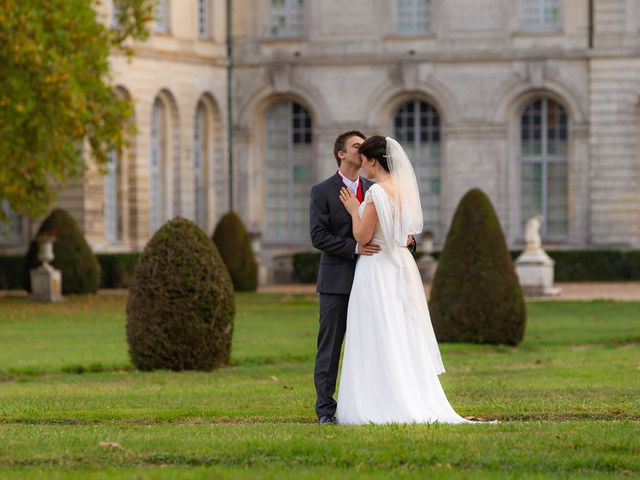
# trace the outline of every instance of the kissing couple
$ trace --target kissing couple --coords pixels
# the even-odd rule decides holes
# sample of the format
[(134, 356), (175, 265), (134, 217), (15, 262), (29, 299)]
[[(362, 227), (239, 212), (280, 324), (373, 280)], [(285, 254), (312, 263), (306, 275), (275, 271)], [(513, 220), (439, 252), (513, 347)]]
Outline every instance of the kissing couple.
[[(472, 423), (456, 413), (447, 399), (437, 376), (445, 371), (431, 321), (421, 278), (412, 254), (416, 247), (415, 235), (423, 231), (423, 215), (417, 183), (411, 162), (401, 145), (392, 138), (375, 135), (369, 138), (355, 129), (338, 136), (333, 147), (338, 167), (336, 174), (311, 188), (310, 233), (313, 246), (322, 252), (316, 290), (319, 294), (319, 329), (314, 377), (317, 398), (315, 411), (321, 424), (453, 423)], [(338, 401), (334, 400), (342, 343), (346, 335)], [(367, 178), (359, 176), (361, 168)]]

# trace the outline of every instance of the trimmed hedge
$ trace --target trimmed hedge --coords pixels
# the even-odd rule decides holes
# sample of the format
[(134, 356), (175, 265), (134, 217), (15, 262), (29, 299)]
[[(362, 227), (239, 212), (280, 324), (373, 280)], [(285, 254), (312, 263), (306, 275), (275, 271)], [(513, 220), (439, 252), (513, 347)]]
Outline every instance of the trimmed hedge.
[[(36, 239), (43, 232), (53, 232), (56, 236), (56, 240), (53, 245), (54, 259), (51, 265), (62, 272), (62, 295), (74, 294), (96, 293), (100, 284), (100, 265), (85, 239), (80, 227), (70, 214), (62, 209), (56, 208), (44, 219), (36, 235)], [(38, 242), (34, 239), (30, 244), (24, 260), (22, 275), (22, 286), (26, 291), (31, 291), (31, 284), (30, 271), (40, 265), (38, 258)]]
[(300, 252), (293, 255), (293, 259), (294, 281), (302, 283), (316, 283), (318, 274), (321, 254), (317, 252)]
[(478, 188), (466, 192), (455, 211), (433, 281), (429, 307), (435, 333), (439, 341), (517, 345), (523, 340), (526, 322), (526, 312), (523, 295), (498, 217), (488, 197)]
[(596, 250), (592, 251), (555, 251), (547, 252), (556, 263), (554, 277), (555, 281), (563, 282), (598, 281), (627, 281), (640, 280), (640, 251), (619, 251)]
[[(640, 281), (640, 250), (619, 251), (615, 250), (589, 250), (557, 251), (552, 250), (546, 252), (556, 262), (554, 279), (559, 282)], [(293, 255), (294, 274), (297, 281), (304, 283), (316, 283), (320, 259), (320, 254), (315, 252), (300, 252)], [(511, 256), (514, 261), (523, 251), (510, 251)], [(437, 260), (441, 257), (441, 252), (432, 252), (432, 256)], [(417, 260), (425, 253), (418, 251), (414, 256)]]
[(21, 281), (24, 259), (24, 255), (8, 255), (4, 256), (0, 256), (0, 290), (13, 290), (22, 289)]
[(230, 211), (222, 217), (216, 228), (212, 237), (214, 242), (218, 249), (222, 258), (228, 269), (236, 291), (256, 291), (258, 286), (258, 266), (251, 245), (251, 240), (245, 227), (237, 213)]
[(101, 288), (128, 288), (132, 285), (137, 265), (141, 255), (139, 252), (132, 252), (130, 253), (120, 253), (98, 254), (96, 256), (101, 267)]
[(126, 332), (130, 355), (133, 363), (138, 369), (146, 371), (157, 369), (184, 370), (210, 370), (229, 363), (235, 311), (233, 286), (227, 270), (214, 244), (202, 230), (192, 221), (176, 217), (162, 226), (153, 236), (142, 253), (128, 299)]
[[(577, 251), (546, 251), (556, 263), (554, 280), (560, 282), (603, 281), (640, 281), (640, 251), (581, 250)], [(109, 253), (95, 254), (101, 268), (101, 288), (128, 288), (135, 273), (135, 269), (140, 256), (139, 251), (130, 253)], [(21, 278), (24, 256), (16, 255), (0, 255), (0, 290), (22, 289)], [(315, 252), (300, 252), (293, 255), (294, 278), (300, 283), (316, 283), (321, 254)], [(514, 260), (523, 252), (519, 251), (511, 251), (511, 256)], [(440, 252), (433, 252), (432, 256), (437, 260), (440, 256)], [(424, 253), (417, 251), (415, 256), (417, 260)]]

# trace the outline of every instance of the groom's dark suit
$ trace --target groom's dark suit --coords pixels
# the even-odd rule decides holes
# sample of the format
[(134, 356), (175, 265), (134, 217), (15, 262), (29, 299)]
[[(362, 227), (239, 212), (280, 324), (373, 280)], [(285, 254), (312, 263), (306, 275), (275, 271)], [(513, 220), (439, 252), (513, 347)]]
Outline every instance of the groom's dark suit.
[[(336, 414), (336, 401), (332, 398), (335, 391), (341, 348), (346, 328), (347, 309), (356, 265), (356, 242), (353, 236), (351, 218), (339, 198), (339, 191), (344, 185), (341, 176), (337, 174), (314, 186), (311, 191), (310, 216), (310, 234), (313, 246), (321, 251), (321, 257), (316, 290), (320, 295), (320, 313), (316, 363), (314, 373), (314, 381), (317, 395), (316, 410), (318, 417)], [(363, 195), (372, 184), (369, 180), (360, 177)]]

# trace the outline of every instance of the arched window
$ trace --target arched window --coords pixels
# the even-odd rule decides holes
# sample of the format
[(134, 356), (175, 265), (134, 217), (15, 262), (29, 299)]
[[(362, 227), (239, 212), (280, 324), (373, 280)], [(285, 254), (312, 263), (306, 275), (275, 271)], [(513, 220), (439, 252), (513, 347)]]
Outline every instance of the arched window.
[(521, 175), (521, 218), (523, 226), (535, 214), (541, 214), (544, 218), (541, 234), (548, 238), (565, 237), (568, 232), (567, 157), (568, 135), (568, 122), (565, 110), (559, 103), (547, 98), (537, 98), (530, 101), (525, 107), (520, 117), (520, 136), (521, 144), (520, 153)]
[(104, 178), (104, 213), (105, 235), (106, 240), (110, 242), (115, 242), (121, 240), (121, 233), (120, 224), (121, 220), (120, 215), (119, 189), (121, 165), (120, 164), (120, 155), (114, 150), (109, 153), (107, 167), (107, 172)]
[(152, 235), (159, 228), (164, 220), (167, 216), (166, 207), (166, 196), (167, 134), (167, 116), (166, 107), (160, 98), (156, 98), (153, 106), (151, 126), (150, 176), (150, 195), (151, 199), (150, 218), (150, 230)]
[(296, 102), (281, 102), (272, 106), (265, 115), (264, 192), (264, 239), (269, 242), (296, 243), (307, 243), (309, 235), (308, 196), (312, 185), (312, 159), (313, 151), (312, 120), (307, 110)]
[(423, 35), (431, 33), (431, 0), (395, 0), (395, 7), (396, 34), (401, 35)]
[(194, 219), (202, 228), (206, 228), (207, 210), (206, 181), (207, 177), (209, 152), (207, 130), (208, 132), (207, 117), (207, 111), (204, 104), (201, 100), (198, 104), (196, 111), (194, 131), (194, 152), (193, 165)]
[(435, 233), (439, 233), (440, 221), (440, 169), (441, 137), (440, 122), (438, 113), (433, 106), (424, 101), (418, 100), (412, 100), (400, 106), (394, 117), (395, 137), (404, 148), (413, 164), (420, 193), (423, 212), (425, 230), (430, 230)]
[(520, 0), (520, 22), (522, 30), (528, 32), (551, 32), (560, 30), (561, 26), (561, 4), (560, 0)]

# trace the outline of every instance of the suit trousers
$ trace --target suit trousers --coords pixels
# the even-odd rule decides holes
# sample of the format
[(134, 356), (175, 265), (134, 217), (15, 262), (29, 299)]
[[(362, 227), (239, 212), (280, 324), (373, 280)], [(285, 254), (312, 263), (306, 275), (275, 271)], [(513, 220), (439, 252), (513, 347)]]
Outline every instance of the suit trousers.
[(320, 293), (319, 310), (320, 310), (316, 360), (314, 372), (314, 382), (317, 396), (316, 411), (318, 418), (325, 415), (335, 415), (337, 404), (333, 397), (335, 392), (341, 351), (346, 329), (347, 312), (349, 300), (349, 294), (326, 294)]

